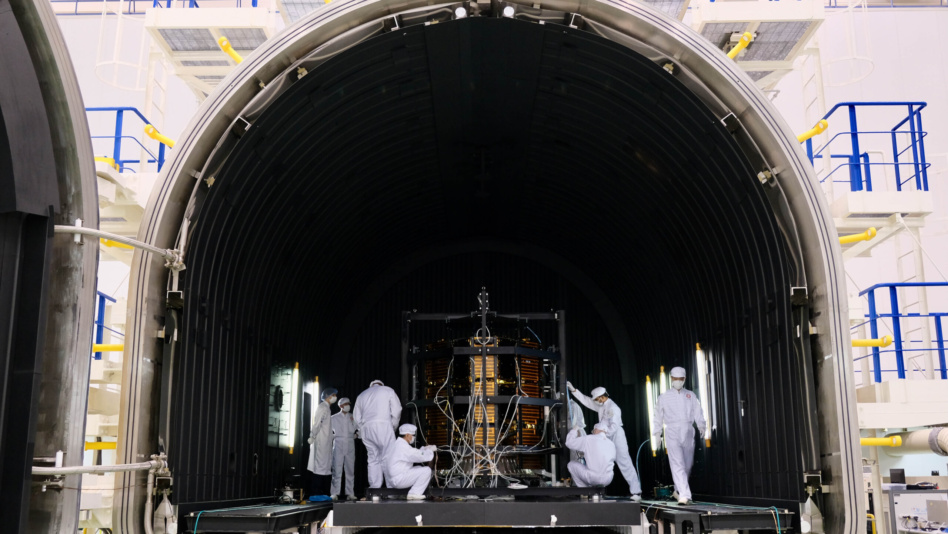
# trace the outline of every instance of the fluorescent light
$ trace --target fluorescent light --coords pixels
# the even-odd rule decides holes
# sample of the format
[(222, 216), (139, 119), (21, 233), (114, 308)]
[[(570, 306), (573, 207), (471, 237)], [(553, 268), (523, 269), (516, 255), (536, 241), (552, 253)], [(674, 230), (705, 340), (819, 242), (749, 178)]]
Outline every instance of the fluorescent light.
[(659, 385), (659, 395), (664, 394), (667, 389), (667, 384), (666, 375), (664, 370), (664, 366), (660, 366)]
[(658, 441), (654, 435), (654, 422), (653, 418), (654, 410), (654, 406), (652, 384), (649, 376), (647, 374), (646, 379), (647, 405), (650, 437), (650, 444), (653, 456), (655, 456), (658, 448)]
[(709, 405), (708, 368), (706, 356), (699, 344), (696, 344), (696, 371), (699, 391), (698, 394), (702, 410), (706, 423), (706, 430), (703, 438), (706, 440), (710, 439), (711, 421), (710, 416)]
[(293, 455), (293, 451), (295, 443), (295, 431), (297, 415), (297, 399), (299, 395), (299, 365), (297, 361), (292, 374), (290, 416), (288, 433), (289, 447), (289, 453)]

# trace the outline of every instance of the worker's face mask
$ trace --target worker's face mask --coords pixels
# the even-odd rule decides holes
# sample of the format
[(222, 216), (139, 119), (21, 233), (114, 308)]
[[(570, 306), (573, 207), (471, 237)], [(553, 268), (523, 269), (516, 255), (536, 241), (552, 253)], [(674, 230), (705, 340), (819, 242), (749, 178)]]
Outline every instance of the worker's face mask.
[(601, 396), (597, 398), (593, 401), (599, 406), (605, 405), (604, 404), (607, 399), (605, 397)]
[(341, 408), (342, 412), (348, 413), (350, 411), (350, 407), (347, 403), (347, 405), (343, 405)]
[(684, 384), (684, 380), (682, 379), (678, 379), (680, 380), (672, 380), (671, 386), (676, 390), (680, 390), (682, 389)]
[(413, 444), (414, 440), (414, 435), (407, 435), (406, 437), (409, 444)]
[(327, 399), (328, 404), (333, 405), (337, 400), (335, 396), (332, 396)]

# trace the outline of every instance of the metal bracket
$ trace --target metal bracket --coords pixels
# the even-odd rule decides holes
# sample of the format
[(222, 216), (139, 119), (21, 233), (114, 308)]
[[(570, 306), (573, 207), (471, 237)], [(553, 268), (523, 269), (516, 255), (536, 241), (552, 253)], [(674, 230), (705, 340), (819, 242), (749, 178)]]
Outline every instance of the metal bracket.
[(791, 299), (791, 306), (803, 306), (808, 304), (808, 291), (806, 287), (791, 287), (790, 295)]

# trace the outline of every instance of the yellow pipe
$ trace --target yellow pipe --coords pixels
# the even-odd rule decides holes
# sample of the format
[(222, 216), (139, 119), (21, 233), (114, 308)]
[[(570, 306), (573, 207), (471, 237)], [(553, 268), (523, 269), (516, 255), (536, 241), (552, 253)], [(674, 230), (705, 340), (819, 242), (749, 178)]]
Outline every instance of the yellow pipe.
[(818, 122), (815, 126), (806, 132), (798, 136), (798, 142), (802, 143), (816, 135), (823, 133), (828, 127), (828, 122), (824, 119)]
[(114, 168), (118, 171), (120, 170), (119, 166), (116, 164), (114, 158), (106, 157), (94, 157), (94, 161), (101, 162), (105, 163)]
[(225, 37), (220, 37), (217, 42), (219, 46), (234, 62), (238, 64), (242, 63), (243, 59), (241, 55), (234, 50), (229, 40)]
[(893, 340), (891, 336), (886, 335), (881, 338), (877, 339), (856, 339), (852, 340), (852, 347), (886, 347), (892, 344)]
[(859, 234), (855, 234), (844, 236), (839, 237), (840, 244), (846, 244), (855, 243), (861, 241), (869, 241), (877, 235), (877, 231), (875, 227), (871, 227), (864, 232)]
[(124, 344), (93, 344), (93, 352), (120, 352), (124, 351)]
[(867, 437), (861, 438), (861, 446), (877, 446), (900, 447), (902, 444), (902, 437), (897, 435), (896, 436), (882, 437)]
[(705, 439), (705, 444), (706, 448), (710, 448), (711, 444), (711, 440), (709, 439)]
[(116, 449), (117, 442), (85, 442), (85, 450), (112, 450)]
[(871, 521), (872, 529), (872, 534), (877, 534), (876, 521), (874, 514), (871, 514), (867, 513), (867, 518)]
[(117, 242), (109, 239), (104, 238), (100, 238), (100, 242), (105, 246), (112, 247), (129, 250), (133, 250), (135, 248), (126, 244)]
[(170, 148), (174, 147), (175, 143), (172, 139), (158, 132), (156, 128), (150, 124), (147, 124), (144, 130), (146, 134), (151, 138), (158, 141), (163, 144), (164, 144)]
[(753, 34), (749, 32), (745, 32), (735, 46), (727, 55), (731, 59), (735, 59), (737, 55), (749, 45), (753, 39)]

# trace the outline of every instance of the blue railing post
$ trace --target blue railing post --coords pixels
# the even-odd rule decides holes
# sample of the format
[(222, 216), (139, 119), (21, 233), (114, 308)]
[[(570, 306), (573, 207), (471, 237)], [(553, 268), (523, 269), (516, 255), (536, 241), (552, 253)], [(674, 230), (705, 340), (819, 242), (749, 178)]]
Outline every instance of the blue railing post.
[[(878, 339), (878, 329), (876, 307), (874, 289), (869, 291), (867, 296), (868, 304), (870, 331), (871, 338)], [(880, 352), (878, 347), (872, 347), (873, 361), (873, 369), (875, 382), (882, 383), (881, 370)]]
[(808, 158), (812, 166), (814, 163), (814, 158), (812, 138), (806, 140), (805, 145)]
[(910, 135), (913, 158), (913, 163), (915, 174), (916, 190), (922, 190), (921, 183), (921, 170), (919, 164), (918, 139), (916, 129), (916, 122), (913, 116), (913, 108), (912, 104), (908, 104), (909, 114), (909, 119)]
[(859, 148), (859, 143), (857, 122), (855, 105), (848, 105), (849, 115), (851, 144), (852, 144), (851, 175), (851, 191), (858, 191), (862, 190), (862, 185), (861, 174), (859, 166), (859, 156), (861, 152)]
[(916, 111), (917, 129), (919, 133), (919, 155), (921, 167), (923, 191), (928, 191), (928, 178), (926, 158), (924, 146), (924, 138), (926, 134), (922, 128), (921, 110)]
[(864, 168), (865, 180), (865, 189), (868, 193), (872, 191), (871, 174), (871, 166), (869, 157), (868, 152), (862, 154), (862, 159)]
[(903, 356), (902, 342), (900, 321), (897, 290), (896, 286), (890, 286), (890, 297), (892, 321), (897, 369), (899, 379), (905, 379), (905, 370)]
[(113, 158), (121, 170), (121, 165), (119, 162), (121, 159), (121, 147), (123, 124), (123, 110), (119, 108), (116, 112), (115, 137), (113, 147)]
[(899, 156), (897, 137), (896, 128), (893, 128), (891, 135), (892, 137), (893, 161), (896, 181), (897, 191), (901, 191), (901, 184)]
[(936, 339), (936, 343), (938, 348), (940, 367), (941, 365), (941, 377), (943, 380), (948, 379), (948, 370), (946, 370), (946, 362), (945, 343), (942, 326), (942, 320), (943, 316), (939, 315), (934, 317), (935, 321)]
[(164, 143), (159, 143), (157, 162), (157, 171), (160, 172), (164, 163), (165, 147)]
[[(94, 323), (95, 323), (95, 344), (102, 344), (104, 338), (105, 322), (105, 312), (107, 301), (116, 302), (115, 299), (100, 291), (97, 291), (97, 310)], [(102, 356), (102, 352), (95, 352), (93, 356), (95, 360), (101, 360)]]

